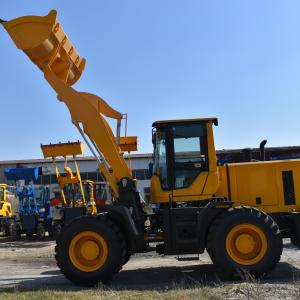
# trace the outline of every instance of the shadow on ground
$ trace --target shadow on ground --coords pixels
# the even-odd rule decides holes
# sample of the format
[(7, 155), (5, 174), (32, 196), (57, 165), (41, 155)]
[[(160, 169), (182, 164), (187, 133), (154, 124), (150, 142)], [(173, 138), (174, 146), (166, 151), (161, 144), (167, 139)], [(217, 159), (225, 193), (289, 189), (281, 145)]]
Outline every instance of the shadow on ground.
[(2, 238), (0, 241), (0, 249), (5, 249), (9, 247), (11, 248), (18, 249), (40, 248), (44, 248), (50, 246), (54, 244), (54, 241), (49, 239), (49, 240), (46, 239), (41, 241), (35, 240), (33, 239), (35, 238), (22, 238), (22, 240), (20, 241), (16, 241), (8, 237), (6, 238)]
[[(211, 264), (193, 264), (195, 265), (180, 267), (160, 267), (131, 270), (125, 270), (121, 272), (116, 276), (111, 284), (106, 287), (110, 290), (136, 290), (140, 291), (153, 290), (171, 290), (179, 287), (187, 289), (200, 284), (202, 286), (215, 286), (222, 283), (217, 277), (215, 267)], [(45, 271), (37, 278), (14, 278), (20, 281), (15, 288), (7, 287), (7, 291), (22, 290), (39, 290), (43, 289), (52, 290), (66, 290), (75, 291), (84, 289), (84, 288), (76, 286), (71, 283), (61, 274), (59, 270), (54, 270), (50, 271)], [(261, 281), (262, 283), (277, 284), (288, 284), (300, 279), (300, 270), (285, 262), (278, 264), (276, 268), (268, 277)], [(1, 285), (2, 290), (6, 290), (5, 283)]]

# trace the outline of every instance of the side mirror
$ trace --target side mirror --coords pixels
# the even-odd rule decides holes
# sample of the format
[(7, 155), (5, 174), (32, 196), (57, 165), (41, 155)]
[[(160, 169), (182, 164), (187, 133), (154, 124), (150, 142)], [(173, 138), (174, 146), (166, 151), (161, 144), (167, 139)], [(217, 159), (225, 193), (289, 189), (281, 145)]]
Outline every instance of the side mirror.
[(154, 128), (152, 128), (152, 144), (155, 145), (156, 143), (156, 129)]

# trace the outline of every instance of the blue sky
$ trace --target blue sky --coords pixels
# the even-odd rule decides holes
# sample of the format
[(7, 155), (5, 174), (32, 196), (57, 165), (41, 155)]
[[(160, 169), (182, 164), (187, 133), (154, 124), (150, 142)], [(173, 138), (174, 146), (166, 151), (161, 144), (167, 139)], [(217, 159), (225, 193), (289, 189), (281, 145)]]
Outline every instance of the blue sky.
[[(268, 146), (281, 146), (300, 145), (300, 103), (300, 1), (245, 1), (157, 0), (55, 1), (12, 0), (0, 2), (0, 18), (8, 20), (19, 16), (31, 14), (44, 15), (53, 8), (58, 10), (58, 17), (69, 37), (81, 55), (87, 59), (87, 66), (75, 88), (99, 95), (118, 111), (129, 114), (128, 134), (138, 136), (139, 153), (151, 152), (151, 125), (153, 121), (163, 119), (194, 118), (215, 116), (219, 118), (219, 126), (215, 128), (215, 141), (217, 149), (256, 147), (262, 139), (268, 139)], [(56, 100), (56, 96), (44, 79), (42, 74), (12, 42), (2, 27), (0, 33), (1, 54), (0, 59), (0, 98), (2, 133), (0, 160), (36, 158), (42, 157), (40, 143), (72, 141), (81, 138), (71, 123), (67, 108)]]

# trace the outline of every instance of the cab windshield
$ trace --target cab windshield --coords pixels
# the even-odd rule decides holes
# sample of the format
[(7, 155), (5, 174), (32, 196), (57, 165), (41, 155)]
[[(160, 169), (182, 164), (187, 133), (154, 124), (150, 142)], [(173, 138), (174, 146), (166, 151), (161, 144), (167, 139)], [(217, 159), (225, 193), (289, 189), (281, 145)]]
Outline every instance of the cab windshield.
[(96, 184), (95, 187), (95, 198), (97, 199), (101, 199), (106, 200), (108, 198), (107, 193), (106, 185), (104, 184)]
[(64, 187), (64, 193), (68, 204), (72, 204), (76, 206), (76, 204), (81, 204), (81, 203), (83, 200), (79, 183), (76, 183), (72, 184), (66, 184)]
[(43, 188), (40, 188), (36, 189), (36, 201), (39, 206), (42, 206), (43, 204), (44, 189)]

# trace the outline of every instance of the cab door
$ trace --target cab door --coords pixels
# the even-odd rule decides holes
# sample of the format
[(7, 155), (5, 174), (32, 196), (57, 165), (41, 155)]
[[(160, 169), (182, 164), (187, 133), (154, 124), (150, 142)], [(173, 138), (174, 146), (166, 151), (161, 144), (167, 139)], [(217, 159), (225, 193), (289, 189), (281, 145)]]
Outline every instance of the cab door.
[(171, 161), (171, 176), (173, 181), (172, 188), (172, 200), (175, 202), (200, 200), (202, 197), (205, 185), (208, 175), (209, 164), (208, 163), (208, 155), (207, 138), (206, 123), (202, 122), (181, 122), (183, 123), (171, 124), (170, 127), (170, 135), (171, 139), (170, 144), (172, 160)]

